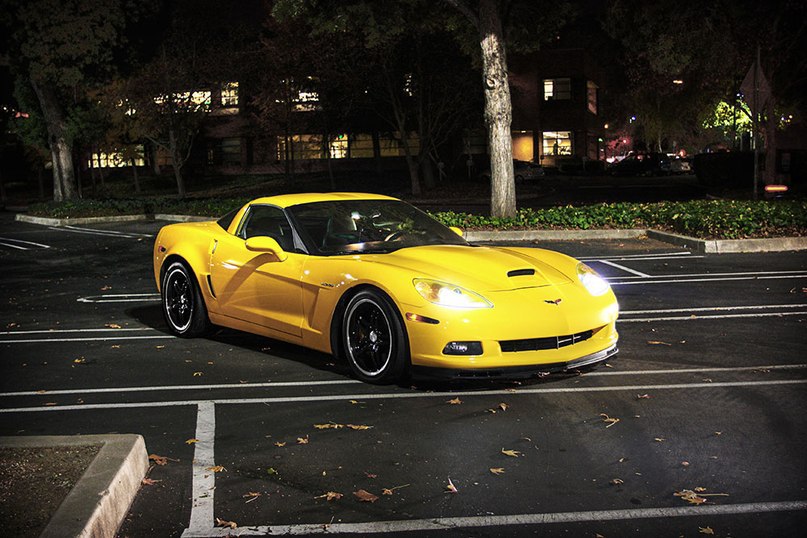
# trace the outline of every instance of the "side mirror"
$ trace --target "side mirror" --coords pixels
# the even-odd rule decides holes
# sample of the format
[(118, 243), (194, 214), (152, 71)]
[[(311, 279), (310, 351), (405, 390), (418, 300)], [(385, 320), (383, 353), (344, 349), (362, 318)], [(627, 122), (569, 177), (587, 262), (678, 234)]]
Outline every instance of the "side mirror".
[(278, 261), (283, 261), (287, 259), (288, 255), (274, 238), (266, 236), (256, 236), (246, 239), (245, 244), (248, 251), (259, 252), (272, 254), (276, 257)]
[(452, 231), (461, 237), (464, 237), (464, 232), (461, 228), (453, 226), (449, 227)]

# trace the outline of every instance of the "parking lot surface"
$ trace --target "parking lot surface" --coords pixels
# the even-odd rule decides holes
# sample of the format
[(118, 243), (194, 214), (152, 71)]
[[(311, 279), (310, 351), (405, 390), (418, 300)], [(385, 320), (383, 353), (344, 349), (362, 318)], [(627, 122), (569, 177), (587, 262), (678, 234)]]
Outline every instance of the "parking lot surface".
[(142, 433), (155, 464), (120, 530), (120, 536), (210, 536), (280, 534), (350, 534), (426, 536), (700, 536), (800, 536), (807, 521), (807, 330), (807, 253), (702, 256), (650, 240), (570, 242), (534, 245), (559, 250), (583, 259), (609, 279), (621, 304), (619, 356), (607, 363), (578, 372), (517, 380), (449, 381), (416, 376), (408, 386), (377, 387), (358, 382), (330, 356), (253, 335), (223, 330), (206, 339), (188, 340), (171, 337), (163, 323), (151, 269), (151, 248), (160, 223), (144, 222), (54, 228), (17, 223), (1, 217), (0, 258), (3, 268), (0, 338), (3, 372), (0, 394), (0, 436)]

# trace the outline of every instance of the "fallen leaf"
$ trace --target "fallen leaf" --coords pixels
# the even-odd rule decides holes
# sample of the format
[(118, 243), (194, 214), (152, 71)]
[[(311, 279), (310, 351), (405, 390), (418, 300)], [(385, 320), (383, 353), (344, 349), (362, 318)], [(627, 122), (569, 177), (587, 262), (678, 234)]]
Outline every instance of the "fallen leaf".
[(150, 455), (149, 456), (149, 460), (154, 461), (155, 464), (161, 466), (167, 465), (168, 461), (166, 457), (155, 455), (157, 454), (152, 454)]
[(337, 500), (341, 499), (344, 496), (341, 493), (333, 491), (329, 491), (324, 494), (316, 497), (314, 498), (317, 499), (321, 499), (323, 498), (330, 502), (330, 501)]
[(165, 345), (158, 345), (154, 347), (157, 349), (164, 349), (165, 347)]
[(199, 371), (195, 372), (193, 372), (193, 376), (195, 377), (199, 377), (203, 376), (203, 372)]
[(244, 503), (246, 504), (251, 502), (255, 500), (263, 494), (259, 492), (249, 492), (243, 495), (242, 494), (242, 498), (247, 498), (248, 500)]
[(112, 287), (108, 285), (106, 285), (99, 289), (102, 291), (107, 291), (112, 289)]
[(297, 440), (297, 444), (309, 444), (309, 436), (307, 435), (304, 437), (298, 437)]
[(654, 441), (659, 442), (663, 442), (667, 440), (665, 438), (657, 437), (656, 437), (655, 436)]
[(687, 467), (690, 465), (690, 462), (686, 461), (682, 461), (681, 464), (682, 466)]
[(365, 471), (365, 476), (368, 478), (373, 479), (377, 478), (377, 474), (366, 472)]
[(637, 399), (649, 399), (652, 397), (648, 394), (639, 394), (641, 395), (637, 395)]
[(121, 346), (119, 345), (111, 345), (110, 348), (113, 349), (120, 349)]
[(674, 495), (681, 498), (691, 504), (699, 505), (707, 502), (708, 501), (691, 490), (685, 489), (679, 492), (675, 492)]
[(313, 426), (317, 429), (339, 429), (344, 428), (344, 424), (328, 423), (326, 424), (314, 424)]
[(106, 328), (115, 329), (120, 329), (121, 327), (119, 324), (115, 323), (108, 323), (104, 325)]
[(521, 452), (517, 450), (507, 449), (501, 448), (501, 453), (507, 456), (512, 457), (518, 457), (523, 454)]
[(621, 420), (618, 418), (613, 418), (607, 415), (608, 414), (601, 413), (600, 416), (604, 420), (602, 421), (608, 424), (605, 428), (609, 428), (619, 422)]
[(195, 438), (190, 438), (185, 441), (185, 443), (189, 445), (194, 444), (199, 442), (199, 440)]
[(278, 475), (278, 471), (274, 468), (272, 467), (270, 467), (266, 469), (268, 475), (273, 476)]
[(205, 469), (211, 471), (215, 473), (221, 472), (226, 470), (223, 466), (219, 465), (209, 467)]
[(652, 345), (657, 345), (672, 346), (672, 344), (666, 342), (660, 341), (647, 341), (647, 344)]
[(286, 446), (287, 442), (273, 442), (274, 446), (278, 447), (282, 447)]
[(373, 426), (363, 425), (347, 424), (346, 427), (353, 430), (367, 430), (373, 428)]
[(410, 484), (403, 484), (405, 485), (401, 485), (390, 488), (383, 488), (382, 493), (382, 495), (393, 495), (393, 492), (398, 489), (404, 488), (410, 486)]
[(73, 360), (74, 365), (75, 364), (84, 364), (86, 363), (86, 359), (83, 357)]
[(704, 534), (710, 535), (714, 535), (714, 531), (711, 527), (707, 526), (708, 527), (699, 527), (699, 533)]
[(449, 477), (448, 479), (448, 483), (445, 488), (445, 493), (451, 493), (455, 494), (458, 493), (458, 490)]
[(376, 501), (379, 497), (363, 489), (361, 489), (352, 493), (356, 496), (361, 502), (368, 502), (372, 503)]
[(623, 480), (618, 478), (613, 478), (609, 483), (612, 485), (620, 485), (624, 484), (624, 482)]
[(148, 478), (144, 478), (141, 480), (141, 484), (146, 486), (150, 486), (162, 481), (163, 480), (156, 480)]
[(447, 403), (453, 405), (458, 405), (462, 403), (461, 399), (458, 397), (455, 398), (446, 402)]
[(502, 411), (506, 411), (509, 407), (510, 406), (506, 403), (502, 402), (503, 403), (499, 403), (498, 406)]
[(497, 467), (499, 468), (490, 468), (489, 470), (492, 474), (496, 475), (500, 475), (505, 473), (505, 469), (501, 467)]
[(233, 521), (229, 521), (218, 518), (215, 519), (216, 523), (216, 526), (221, 527), (228, 527), (232, 529), (235, 529), (239, 526)]

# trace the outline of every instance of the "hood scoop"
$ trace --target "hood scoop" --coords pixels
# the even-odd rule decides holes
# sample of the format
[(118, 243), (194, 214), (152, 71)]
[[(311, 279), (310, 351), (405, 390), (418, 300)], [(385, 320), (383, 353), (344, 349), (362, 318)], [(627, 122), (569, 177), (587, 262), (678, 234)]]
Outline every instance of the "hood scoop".
[(508, 277), (527, 276), (531, 276), (535, 275), (535, 269), (529, 268), (520, 269), (508, 271), (507, 275)]

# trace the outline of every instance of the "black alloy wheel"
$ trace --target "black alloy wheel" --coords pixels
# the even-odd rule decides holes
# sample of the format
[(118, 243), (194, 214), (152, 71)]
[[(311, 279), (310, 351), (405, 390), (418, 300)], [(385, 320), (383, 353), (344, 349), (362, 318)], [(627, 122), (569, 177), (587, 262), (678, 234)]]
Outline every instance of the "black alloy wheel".
[(389, 384), (403, 379), (409, 368), (409, 355), (407, 338), (399, 314), (389, 298), (372, 288), (360, 292), (350, 299), (343, 314), (342, 333), (342, 346), (354, 375), (361, 380), (376, 384)]
[(191, 272), (183, 262), (174, 262), (164, 272), (161, 289), (163, 312), (167, 323), (172, 333), (181, 337), (194, 337), (203, 335), (207, 330), (209, 326), (207, 311), (197, 283)]

